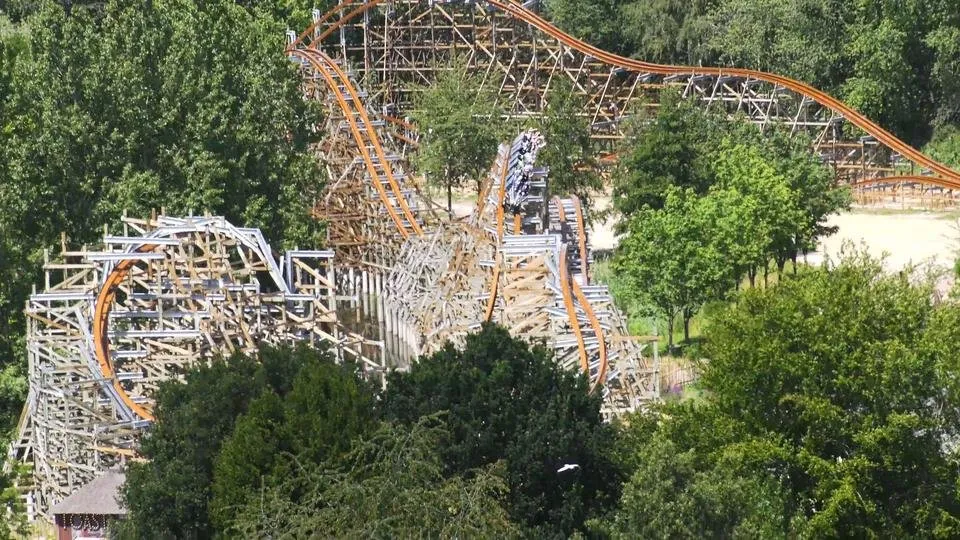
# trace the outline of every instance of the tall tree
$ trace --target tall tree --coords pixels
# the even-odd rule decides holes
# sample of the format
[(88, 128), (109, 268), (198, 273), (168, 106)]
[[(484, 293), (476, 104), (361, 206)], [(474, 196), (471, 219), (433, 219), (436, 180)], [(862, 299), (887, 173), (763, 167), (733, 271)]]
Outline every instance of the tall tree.
[(709, 18), (710, 10), (717, 0), (637, 0), (622, 5), (622, 35), (628, 48), (625, 52), (643, 60), (669, 64), (710, 65), (715, 59), (715, 54), (709, 45), (710, 39), (716, 31)]
[(498, 143), (503, 130), (501, 110), (496, 89), (483, 85), (483, 78), (472, 71), (465, 59), (456, 56), (445, 69), (438, 69), (438, 75), (433, 84), (419, 88), (415, 98), (415, 111), (413, 115), (423, 133), (416, 163), (431, 183), (446, 188), (448, 212), (452, 213), (452, 189), (472, 179), (479, 184), (483, 172), (489, 169), (497, 152)]
[(960, 531), (957, 448), (952, 444), (957, 432), (957, 352), (960, 312), (955, 304), (932, 305), (929, 285), (912, 285), (905, 277), (885, 275), (880, 263), (857, 254), (832, 269), (820, 268), (767, 289), (745, 291), (736, 303), (714, 316), (706, 327), (702, 387), (706, 391), (698, 401), (666, 406), (658, 418), (632, 420), (626, 442), (634, 442), (628, 464), (637, 471), (625, 488), (613, 530), (632, 537), (661, 524), (671, 537), (761, 536), (766, 537), (953, 537)]
[[(536, 536), (565, 537), (583, 528), (586, 520), (600, 514), (617, 494), (617, 471), (606, 453), (612, 441), (612, 433), (600, 415), (600, 396), (589, 394), (584, 376), (571, 374), (554, 363), (546, 350), (510, 337), (504, 328), (486, 324), (479, 333), (468, 336), (464, 350), (457, 350), (451, 345), (414, 365), (409, 373), (391, 373), (381, 406), (386, 417), (410, 426), (425, 416), (448, 410), (447, 422), (450, 432), (440, 452), (447, 474), (459, 474), (506, 460), (507, 506), (510, 517)], [(579, 465), (573, 470), (559, 471), (566, 463)]]
[[(313, 366), (328, 361), (318, 352), (307, 349), (272, 348), (264, 346), (257, 359), (239, 354), (194, 368), (186, 374), (184, 382), (168, 381), (162, 383), (157, 391), (154, 426), (142, 440), (140, 451), (148, 461), (129, 465), (122, 493), (130, 517), (122, 524), (124, 537), (143, 538), (210, 538), (215, 531), (210, 504), (214, 494), (214, 476), (216, 460), (224, 443), (234, 431), (235, 421), (256, 400), (260, 407), (256, 412), (262, 419), (262, 401), (256, 399), (262, 394), (286, 395), (295, 387), (300, 368), (304, 363)], [(232, 477), (221, 471), (227, 478), (256, 485), (258, 477), (237, 479), (236, 469), (228, 469)], [(252, 458), (260, 448), (247, 448), (245, 456), (254, 466), (261, 465)], [(271, 436), (254, 441), (258, 444), (278, 444)], [(252, 443), (251, 438), (238, 438)], [(329, 444), (320, 440), (315, 444)]]
[(3, 46), (0, 63), (0, 365), (0, 420), (5, 432), (23, 397), (23, 306), (32, 284), (39, 282), (44, 248), (57, 248), (61, 231), (75, 244), (97, 241), (105, 224), (114, 224), (123, 212), (144, 216), (163, 207), (172, 215), (208, 212), (223, 215), (238, 225), (259, 226), (272, 241), (287, 246), (317, 244), (319, 227), (305, 211), (322, 185), (322, 177), (309, 148), (318, 110), (301, 98), (297, 73), (282, 53), (284, 26), (260, 12), (253, 13), (228, 0), (151, 2), (112, 0), (87, 9), (78, 2), (37, 2), (21, 28), (44, 28), (43, 32), (12, 30), (0, 23)]
[(613, 186), (613, 206), (623, 219), (627, 219), (646, 205), (655, 209), (663, 206), (666, 193), (669, 187), (690, 188), (699, 194), (705, 193), (713, 181), (704, 146), (710, 139), (715, 128), (711, 118), (700, 110), (690, 101), (681, 99), (676, 92), (665, 90), (661, 95), (661, 103), (658, 114), (648, 122), (642, 117), (636, 118), (628, 130)]
[(689, 320), (704, 303), (721, 297), (734, 283), (736, 267), (735, 261), (723, 250), (736, 242), (718, 238), (724, 216), (721, 210), (729, 206), (724, 203), (735, 193), (731, 191), (712, 197), (699, 197), (690, 189), (684, 191), (672, 186), (667, 191), (663, 208), (655, 210), (647, 206), (634, 214), (628, 222), (626, 234), (618, 246), (612, 266), (623, 284), (625, 297), (632, 300), (655, 306), (668, 322), (668, 348), (673, 349), (673, 327), (677, 317), (683, 317), (685, 333), (685, 339), (689, 339)]
[(543, 115), (537, 123), (548, 144), (538, 153), (538, 162), (549, 168), (549, 190), (551, 194), (562, 196), (570, 194), (576, 195), (587, 208), (592, 208), (592, 194), (603, 187), (602, 179), (598, 173), (599, 165), (596, 161), (589, 120), (582, 115), (585, 108), (584, 99), (575, 92), (571, 83), (564, 78), (557, 78), (550, 89)]
[(594, 0), (587, 2), (575, 0), (545, 0), (544, 5), (546, 14), (554, 24), (574, 36), (593, 44), (609, 49), (619, 49), (619, 44), (616, 39), (620, 29), (620, 18), (617, 8), (618, 0)]

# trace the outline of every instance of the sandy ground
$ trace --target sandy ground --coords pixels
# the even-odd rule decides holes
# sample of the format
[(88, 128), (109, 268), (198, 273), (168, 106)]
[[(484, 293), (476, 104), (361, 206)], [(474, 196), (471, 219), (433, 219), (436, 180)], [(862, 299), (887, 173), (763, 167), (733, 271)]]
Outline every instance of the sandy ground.
[[(901, 270), (905, 265), (930, 263), (951, 268), (960, 248), (960, 233), (957, 229), (957, 220), (945, 214), (932, 212), (886, 211), (856, 208), (842, 214), (830, 217), (828, 223), (839, 228), (837, 233), (823, 240), (818, 251), (808, 255), (807, 262), (814, 264), (822, 262), (826, 256), (837, 259), (845, 245), (851, 243), (856, 247), (865, 248), (872, 255), (878, 257), (885, 256), (884, 263), (886, 268), (891, 271)], [(617, 240), (613, 230), (614, 219), (595, 224), (590, 230), (590, 240), (594, 249), (603, 250), (615, 248)], [(453, 211), (458, 215), (468, 215), (475, 207), (473, 202), (455, 202)], [(596, 201), (597, 207), (595, 211), (604, 210), (609, 204), (609, 199), (603, 198)]]
[(898, 270), (909, 264), (930, 264), (951, 268), (960, 246), (960, 233), (957, 229), (957, 221), (941, 214), (924, 212), (889, 214), (853, 210), (830, 218), (829, 224), (839, 227), (838, 232), (822, 241), (818, 252), (808, 257), (809, 262), (818, 263), (826, 256), (836, 258), (844, 247), (846, 241), (866, 248), (872, 256), (886, 256), (884, 263), (887, 270)]

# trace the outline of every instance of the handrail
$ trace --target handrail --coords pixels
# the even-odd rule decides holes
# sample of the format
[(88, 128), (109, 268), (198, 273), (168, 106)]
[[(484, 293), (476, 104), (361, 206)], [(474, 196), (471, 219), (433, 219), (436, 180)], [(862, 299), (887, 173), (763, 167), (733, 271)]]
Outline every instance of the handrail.
[[(960, 173), (930, 158), (902, 141), (857, 111), (829, 95), (807, 84), (779, 75), (743, 68), (724, 68), (657, 64), (626, 58), (588, 44), (562, 31), (535, 13), (519, 5), (512, 0), (486, 0), (487, 4), (536, 28), (569, 47), (613, 66), (640, 72), (662, 75), (688, 74), (692, 75), (731, 76), (757, 79), (778, 85), (810, 98), (822, 105), (840, 113), (849, 121), (893, 150), (908, 158), (917, 164), (929, 168), (942, 176), (941, 181), (951, 183), (952, 187), (960, 188)], [(371, 0), (348, 13), (329, 26), (310, 46), (316, 48), (321, 40), (359, 15), (385, 0)], [(335, 7), (324, 17), (324, 21), (355, 3), (348, 1)], [(305, 34), (315, 28), (314, 23)]]
[(309, 62), (324, 78), (344, 112), (368, 172), (379, 195), (388, 213), (393, 220), (399, 232), (404, 239), (408, 238), (409, 234), (390, 201), (382, 185), (378, 180), (378, 175), (355, 120), (344, 97), (332, 76), (326, 69), (321, 62), (301, 50), (290, 51), (291, 56), (298, 56)]
[[(392, 168), (387, 160), (385, 152), (380, 144), (379, 137), (373, 127), (370, 119), (361, 103), (360, 97), (346, 73), (326, 54), (318, 50), (313, 50), (306, 54), (316, 54), (340, 79), (350, 95), (355, 109), (364, 125), (368, 138), (371, 143), (385, 173), (389, 184), (395, 195), (401, 210), (409, 221), (410, 226), (417, 235), (422, 236), (423, 232), (408, 206), (404, 195), (392, 172)], [(378, 181), (378, 177), (372, 174), (372, 180)], [(350, 112), (344, 109), (345, 114), (350, 116)]]

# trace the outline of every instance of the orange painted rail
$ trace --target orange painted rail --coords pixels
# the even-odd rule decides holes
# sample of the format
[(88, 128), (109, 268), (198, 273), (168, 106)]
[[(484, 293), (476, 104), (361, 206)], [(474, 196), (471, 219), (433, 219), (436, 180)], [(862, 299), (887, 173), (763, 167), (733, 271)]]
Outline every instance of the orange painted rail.
[[(524, 8), (513, 0), (487, 0), (487, 4), (516, 19), (524, 22), (571, 48), (612, 66), (636, 72), (663, 75), (688, 75), (729, 76), (755, 79), (775, 84), (811, 99), (821, 105), (841, 114), (845, 119), (896, 152), (909, 159), (919, 166), (928, 168), (940, 176), (936, 181), (932, 178), (923, 181), (951, 188), (960, 188), (960, 174), (908, 145), (860, 113), (833, 97), (807, 84), (787, 77), (755, 70), (739, 68), (724, 68), (657, 64), (623, 57), (603, 50), (573, 37), (557, 28), (541, 16)], [(315, 49), (329, 35), (361, 14), (384, 2), (384, 0), (372, 0), (362, 4), (354, 1), (346, 1), (333, 8), (301, 34), (291, 47), (306, 45)], [(307, 43), (308, 38), (329, 21), (329, 26)], [(353, 10), (343, 14), (347, 8), (354, 6)], [(330, 21), (338, 14), (342, 14), (340, 18)]]
[[(591, 393), (602, 384), (607, 372), (609, 362), (605, 339), (602, 327), (589, 301), (584, 294), (580, 285), (576, 280), (569, 279), (572, 284), (572, 292), (580, 304), (598, 340), (598, 351), (599, 367), (598, 376), (591, 386)], [(583, 216), (579, 199), (572, 197), (575, 205), (580, 232), (579, 239), (583, 268), (586, 276), (587, 254), (586, 250), (585, 231), (583, 227)], [(556, 205), (559, 219), (561, 224), (566, 223), (566, 213), (559, 198), (555, 197), (551, 201)], [(582, 356), (586, 354), (585, 346), (581, 338), (580, 343)], [(571, 320), (576, 326), (579, 334), (579, 320)], [(589, 365), (586, 363), (585, 372), (589, 378)], [(565, 256), (562, 265), (566, 269), (566, 261)], [(566, 273), (562, 270), (561, 274)]]
[[(108, 330), (109, 317), (117, 292), (117, 287), (127, 276), (136, 261), (131, 259), (127, 259), (118, 263), (111, 273), (107, 276), (98, 294), (95, 304), (93, 327), (93, 336), (95, 353), (103, 378), (109, 379), (117, 395), (131, 411), (144, 420), (153, 421), (154, 417), (151, 411), (134, 402), (120, 384), (115, 372), (110, 354)], [(155, 250), (158, 245), (144, 244), (134, 251), (140, 253), (146, 253)]]
[[(364, 132), (358, 127), (353, 110), (340, 89), (341, 85), (352, 91), (352, 85), (345, 75), (341, 78), (342, 71), (338, 73), (329, 66), (336, 63), (322, 53), (312, 50), (291, 50), (289, 54), (308, 62), (323, 77), (344, 113), (371, 180), (383, 204), (404, 240), (410, 235), (386, 193), (364, 139)], [(399, 188), (391, 174), (386, 177), (397, 197), (398, 204), (407, 216), (410, 223), (418, 235), (423, 234), (416, 221), (409, 219), (412, 215)], [(371, 142), (385, 171), (389, 171), (390, 166), (374, 132)], [(372, 129), (369, 120), (365, 114), (360, 115), (367, 128)], [(357, 109), (362, 110), (358, 96), (352, 95)]]
[[(567, 247), (563, 245), (560, 251), (560, 255), (558, 263), (560, 276), (559, 278), (564, 305), (566, 310), (570, 325), (573, 330), (578, 343), (578, 350), (581, 368), (589, 379), (589, 362), (582, 330), (580, 326), (579, 320), (573, 300), (573, 294), (571, 288), (571, 279), (568, 272), (566, 251)], [(601, 340), (603, 336), (598, 336)]]
[(507, 176), (509, 172), (509, 153), (508, 153), (501, 168), (496, 213), (496, 227), (497, 235), (496, 239), (497, 249), (497, 259), (495, 263), (494, 272), (492, 279), (491, 290), (485, 314), (485, 321), (490, 322), (492, 319), (497, 297), (499, 293), (499, 284), (503, 259), (499, 248), (502, 243), (504, 232), (504, 212), (503, 205), (505, 198)]

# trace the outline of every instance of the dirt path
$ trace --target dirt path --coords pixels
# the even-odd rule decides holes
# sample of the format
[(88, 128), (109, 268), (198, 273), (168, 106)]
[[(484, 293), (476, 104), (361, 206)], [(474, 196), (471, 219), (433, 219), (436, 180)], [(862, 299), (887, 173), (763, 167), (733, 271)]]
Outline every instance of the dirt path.
[(818, 252), (809, 256), (808, 261), (814, 263), (821, 262), (825, 256), (836, 258), (841, 252), (846, 241), (865, 247), (870, 254), (878, 257), (886, 253), (885, 266), (888, 270), (898, 270), (909, 264), (931, 263), (942, 267), (951, 267), (957, 256), (955, 252), (960, 246), (960, 234), (956, 229), (956, 221), (948, 218), (941, 214), (920, 212), (888, 214), (855, 210), (831, 217), (828, 224), (840, 227), (838, 232), (822, 241)]

